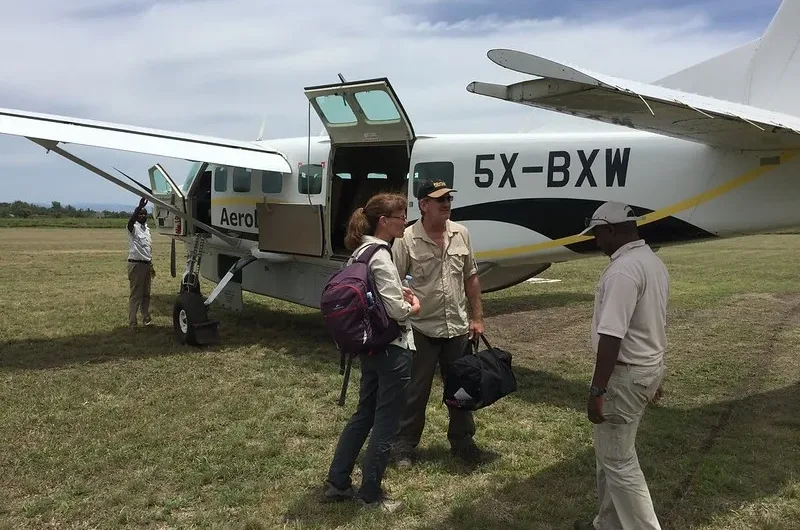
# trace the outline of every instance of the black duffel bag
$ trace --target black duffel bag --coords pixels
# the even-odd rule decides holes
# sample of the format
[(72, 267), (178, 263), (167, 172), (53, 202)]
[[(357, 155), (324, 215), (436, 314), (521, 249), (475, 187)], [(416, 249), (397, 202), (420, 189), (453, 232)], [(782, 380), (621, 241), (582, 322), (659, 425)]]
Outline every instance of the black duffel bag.
[(449, 365), (445, 374), (444, 383), (443, 402), (449, 407), (468, 410), (476, 410), (490, 405), (501, 398), (513, 392), (517, 389), (516, 379), (511, 366), (512, 356), (509, 352), (491, 346), (482, 334), (481, 338), (488, 349), (477, 352), (478, 345), (477, 341), (470, 341), (467, 347), (469, 351), (465, 355)]

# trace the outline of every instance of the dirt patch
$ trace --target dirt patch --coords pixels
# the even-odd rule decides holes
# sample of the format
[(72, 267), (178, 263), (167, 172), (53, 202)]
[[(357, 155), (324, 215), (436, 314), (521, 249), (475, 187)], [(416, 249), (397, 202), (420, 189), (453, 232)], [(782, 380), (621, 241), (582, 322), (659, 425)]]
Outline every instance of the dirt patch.
[(498, 347), (508, 349), (523, 358), (555, 358), (584, 357), (592, 352), (590, 339), (592, 311), (591, 306), (570, 306), (564, 307), (520, 312), (492, 317), (486, 320), (486, 332), (488, 340), (497, 342)]

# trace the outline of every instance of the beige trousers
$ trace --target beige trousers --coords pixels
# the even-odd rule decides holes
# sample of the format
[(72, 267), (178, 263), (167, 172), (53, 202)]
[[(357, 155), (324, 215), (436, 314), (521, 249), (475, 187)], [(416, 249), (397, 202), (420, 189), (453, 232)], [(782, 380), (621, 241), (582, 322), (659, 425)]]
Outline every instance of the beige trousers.
[(609, 381), (604, 401), (603, 414), (607, 421), (594, 426), (593, 438), (596, 457), (596, 474), (599, 509), (593, 522), (596, 530), (662, 530), (655, 513), (647, 484), (639, 464), (635, 446), (637, 430), (647, 404), (655, 394), (665, 374), (665, 368), (662, 364), (654, 367), (644, 367), (617, 365)]
[(142, 319), (145, 323), (151, 319), (149, 311), (151, 284), (151, 274), (150, 272), (151, 264), (134, 262), (128, 262), (128, 277), (130, 286), (129, 309), (129, 325), (137, 325), (137, 312), (141, 306)]

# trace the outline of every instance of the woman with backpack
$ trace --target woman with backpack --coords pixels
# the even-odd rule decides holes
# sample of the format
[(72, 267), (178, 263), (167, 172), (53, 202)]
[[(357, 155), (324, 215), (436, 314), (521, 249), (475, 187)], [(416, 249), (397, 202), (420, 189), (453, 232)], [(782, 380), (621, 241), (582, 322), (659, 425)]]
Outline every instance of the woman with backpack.
[[(408, 318), (419, 313), (419, 300), (407, 289), (403, 288), (397, 269), (393, 263), (390, 244), (394, 238), (402, 237), (405, 228), (407, 199), (403, 194), (381, 193), (372, 197), (363, 208), (358, 208), (349, 219), (345, 244), (353, 252), (348, 265), (354, 262), (363, 252), (373, 250), (372, 244), (387, 245), (374, 251), (368, 262), (370, 274), (388, 316), (400, 326), (399, 336), (381, 351), (360, 355), (361, 379), (358, 406), (340, 436), (325, 484), (324, 499), (328, 502), (355, 499), (366, 507), (376, 507), (392, 513), (402, 506), (400, 502), (387, 499), (381, 487), (381, 482), (388, 463), (390, 448), (406, 403), (406, 393), (411, 377), (413, 338)], [(352, 486), (351, 474), (358, 455), (371, 429), (372, 434), (362, 462), (362, 482), (357, 494)]]

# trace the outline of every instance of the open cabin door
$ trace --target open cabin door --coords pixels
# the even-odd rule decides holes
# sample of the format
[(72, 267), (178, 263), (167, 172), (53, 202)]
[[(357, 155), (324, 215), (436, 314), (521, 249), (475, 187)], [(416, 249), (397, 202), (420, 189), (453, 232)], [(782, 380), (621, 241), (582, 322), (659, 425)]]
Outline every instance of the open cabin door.
[[(154, 197), (172, 206), (186, 214), (186, 201), (183, 193), (160, 164), (156, 164), (148, 170), (151, 190)], [(158, 204), (153, 204), (153, 215), (156, 225), (157, 233), (164, 235), (186, 235), (186, 224), (182, 219)]]
[(377, 79), (317, 86), (305, 88), (305, 93), (330, 137), (332, 145), (384, 142), (404, 142), (409, 148), (415, 137), (411, 123), (387, 78)]
[(368, 199), (377, 193), (388, 192), (407, 194), (410, 158), (415, 136), (411, 122), (388, 80), (383, 78), (308, 87), (303, 90), (311, 106), (318, 115), (330, 138), (330, 152), (325, 181), (330, 183), (326, 216), (330, 236), (332, 257), (343, 258), (351, 254), (344, 246), (347, 222), (354, 210), (365, 205)]

